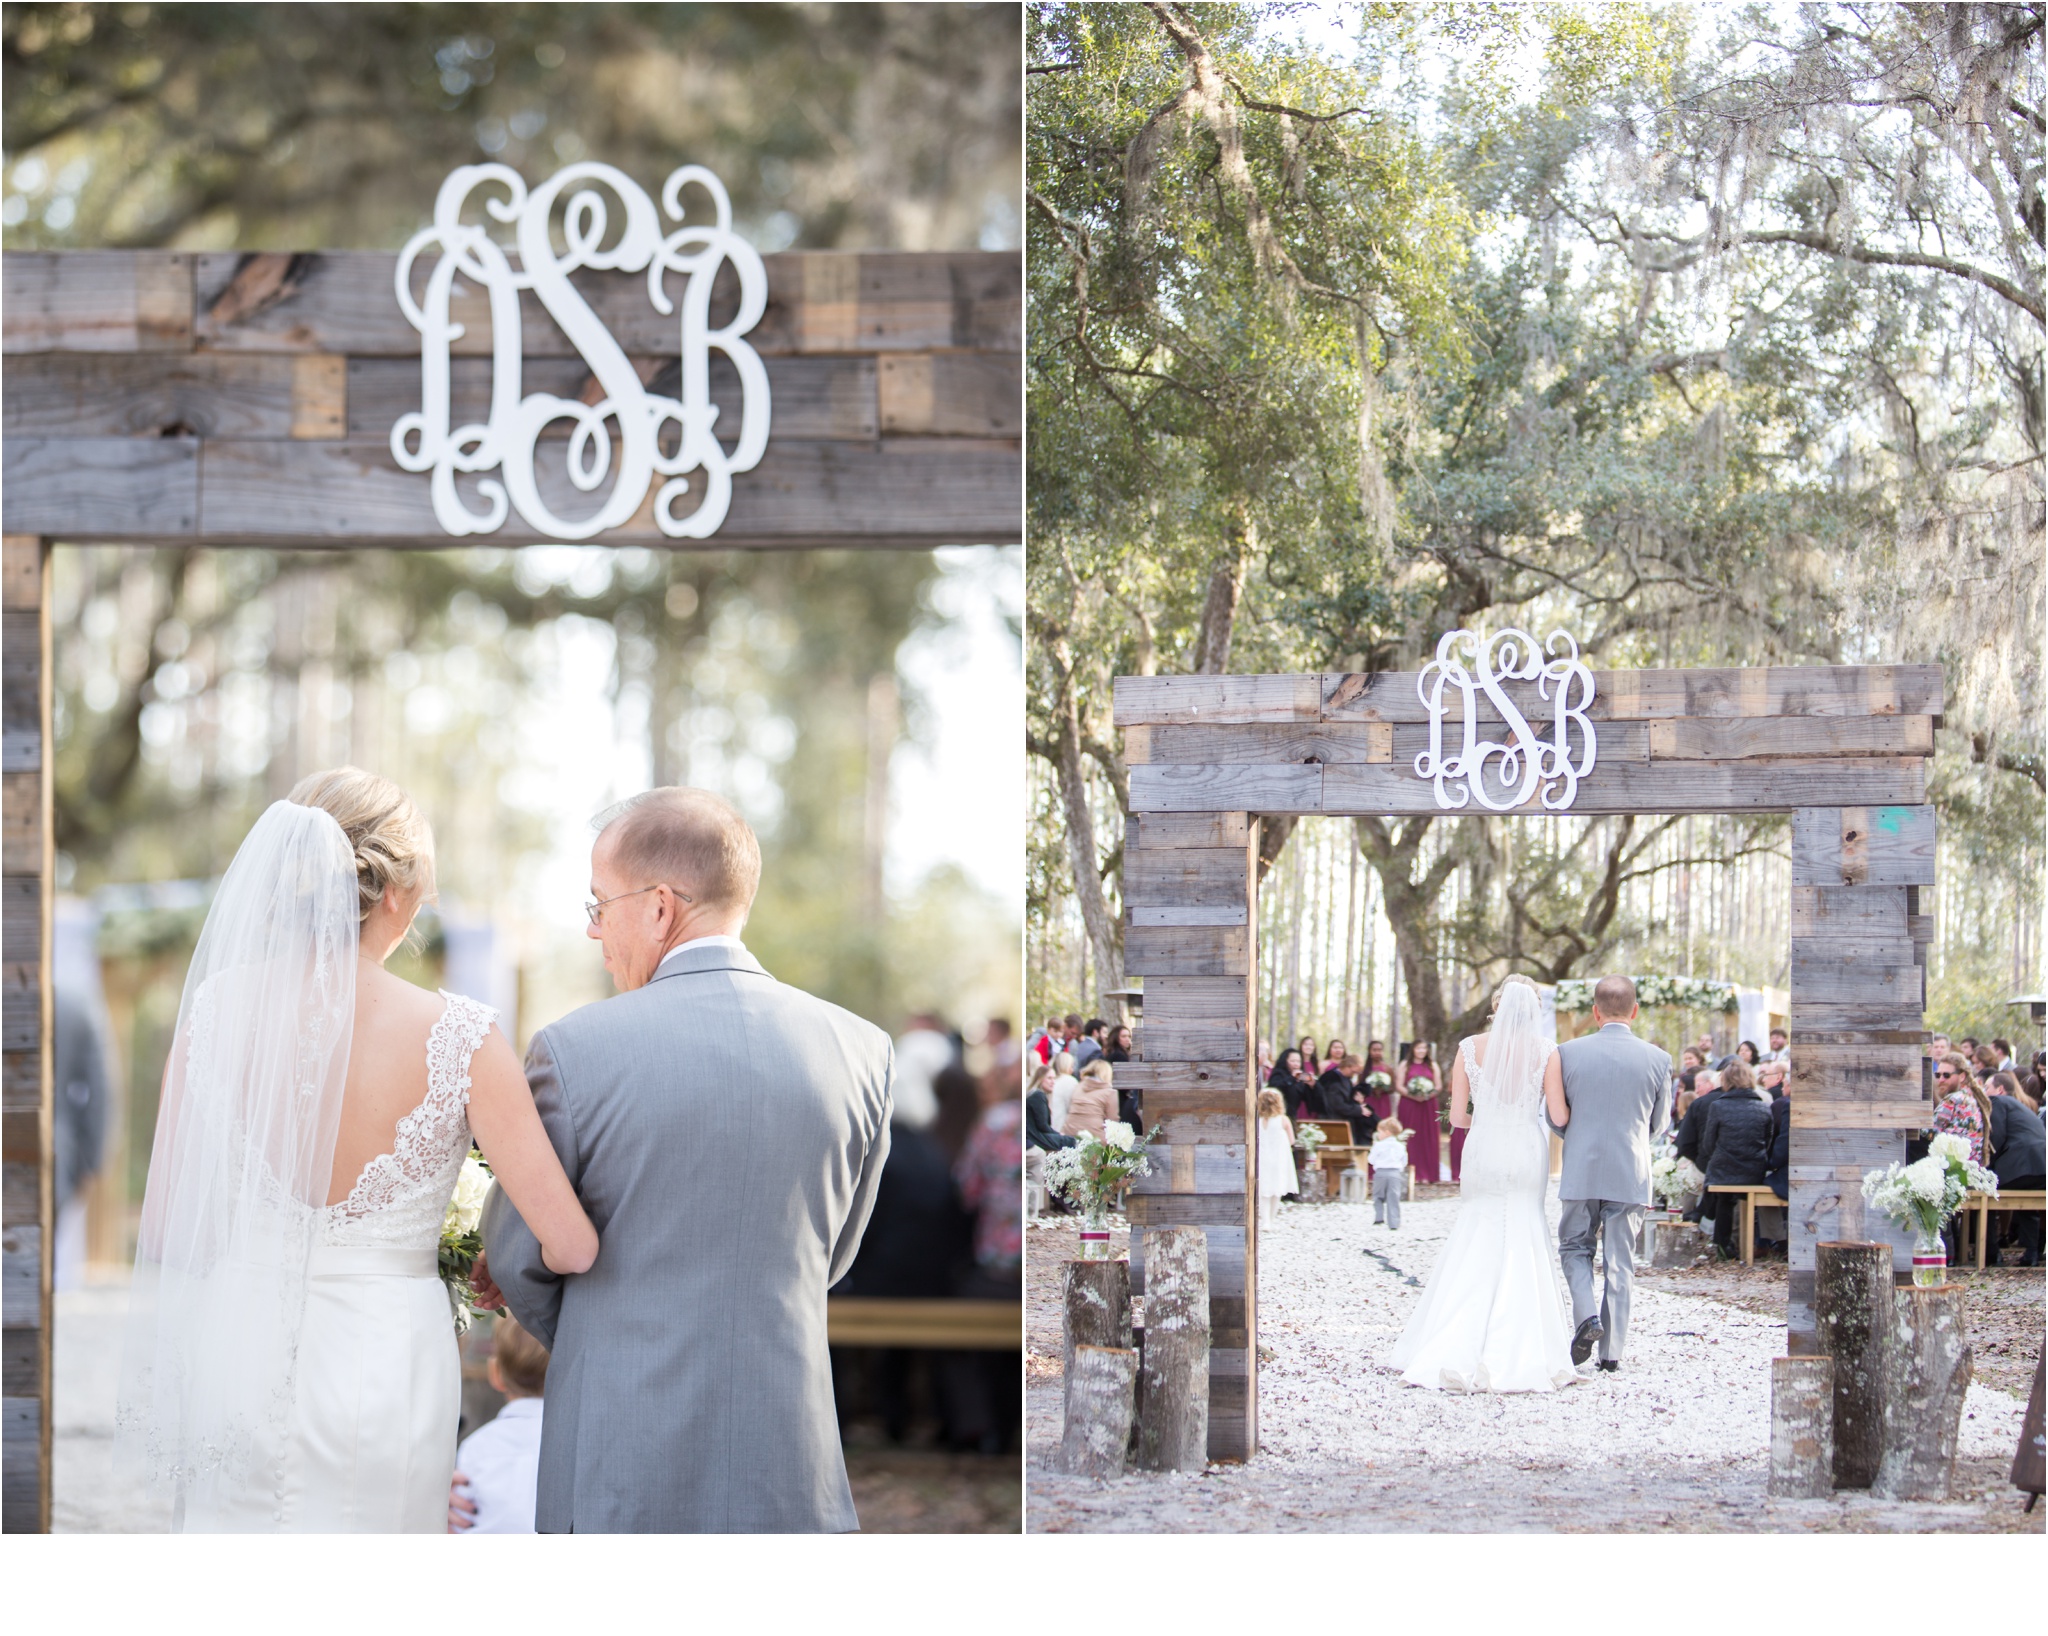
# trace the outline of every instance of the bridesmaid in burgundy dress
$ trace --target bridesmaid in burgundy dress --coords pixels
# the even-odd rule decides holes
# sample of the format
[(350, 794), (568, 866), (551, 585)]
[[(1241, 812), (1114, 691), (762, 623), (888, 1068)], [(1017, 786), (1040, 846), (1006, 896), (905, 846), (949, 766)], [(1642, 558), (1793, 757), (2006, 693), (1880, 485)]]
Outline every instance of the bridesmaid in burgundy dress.
[(1396, 1100), (1393, 1066), (1386, 1061), (1383, 1041), (1373, 1040), (1368, 1043), (1365, 1065), (1359, 1083), (1375, 1122), (1392, 1117)]
[(1416, 1133), (1408, 1151), (1416, 1183), (1440, 1181), (1440, 1154), (1439, 1077), (1436, 1065), (1430, 1060), (1430, 1043), (1416, 1040), (1409, 1048), (1409, 1059), (1400, 1066), (1401, 1094), (1396, 1115), (1403, 1126)]

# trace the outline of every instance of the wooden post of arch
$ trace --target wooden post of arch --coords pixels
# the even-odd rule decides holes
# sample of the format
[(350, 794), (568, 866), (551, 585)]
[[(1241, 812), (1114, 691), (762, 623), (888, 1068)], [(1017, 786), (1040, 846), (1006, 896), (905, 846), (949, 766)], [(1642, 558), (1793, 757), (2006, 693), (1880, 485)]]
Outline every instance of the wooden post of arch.
[[(1933, 929), (1920, 895), (1933, 880), (1935, 817), (1925, 802), (1925, 766), (1942, 710), (1942, 677), (1934, 665), (1595, 672), (1599, 759), (1571, 805), (1575, 814), (1792, 813), (1790, 1352), (1811, 1352), (1814, 1244), (1846, 1234), (1890, 1241), (1903, 1269), (1911, 1241), (1861, 1208), (1862, 1173), (1899, 1156), (1930, 1114), (1924, 1031), (1925, 955)], [(1211, 1458), (1246, 1459), (1257, 1451), (1255, 1134), (1256, 862), (1259, 815), (1441, 815), (1432, 786), (1412, 772), (1429, 732), (1415, 673), (1125, 677), (1114, 684), (1132, 805), (1124, 862), (1125, 972), (1145, 989), (1137, 1057), (1119, 1076), (1142, 1091), (1147, 1125), (1162, 1125), (1161, 1164), (1133, 1190), (1132, 1223), (1203, 1226), (1219, 1276), (1212, 1289)], [(1548, 716), (1531, 683), (1506, 684), (1529, 720)]]

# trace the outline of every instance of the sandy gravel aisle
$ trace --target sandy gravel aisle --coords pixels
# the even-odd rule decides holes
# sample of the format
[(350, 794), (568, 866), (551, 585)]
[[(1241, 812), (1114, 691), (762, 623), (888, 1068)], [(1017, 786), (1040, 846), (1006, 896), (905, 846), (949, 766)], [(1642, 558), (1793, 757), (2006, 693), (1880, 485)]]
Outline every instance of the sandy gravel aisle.
[[(1034, 1531), (2043, 1531), (2044, 1511), (2027, 1519), (2006, 1479), (2024, 1404), (2008, 1392), (1973, 1385), (1967, 1404), (1955, 1493), (1945, 1505), (1890, 1505), (1847, 1493), (1826, 1501), (1774, 1502), (1765, 1496), (1769, 1359), (1783, 1350), (1782, 1299), (1735, 1303), (1685, 1291), (1670, 1274), (1638, 1282), (1628, 1355), (1619, 1374), (1591, 1376), (1557, 1393), (1503, 1397), (1438, 1394), (1407, 1386), (1377, 1363), (1399, 1334), (1455, 1216), (1455, 1196), (1414, 1202), (1398, 1235), (1371, 1225), (1371, 1210), (1344, 1206), (1287, 1206), (1261, 1241), (1260, 1453), (1251, 1463), (1182, 1475), (1134, 1474), (1108, 1484), (1056, 1474), (1047, 1463), (1060, 1433), (1058, 1267), (1076, 1248), (1068, 1228), (1034, 1229), (1028, 1236), (1027, 1526)], [(1727, 1274), (1767, 1280), (1767, 1269), (1728, 1268)]]

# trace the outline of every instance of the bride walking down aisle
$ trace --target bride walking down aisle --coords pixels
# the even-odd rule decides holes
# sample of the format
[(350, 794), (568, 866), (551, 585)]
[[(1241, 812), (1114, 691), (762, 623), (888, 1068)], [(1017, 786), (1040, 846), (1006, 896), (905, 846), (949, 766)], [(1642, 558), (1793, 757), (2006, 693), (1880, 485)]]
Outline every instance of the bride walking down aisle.
[(1570, 1333), (1558, 1292), (1557, 1263), (1543, 1214), (1550, 1153), (1544, 1114), (1561, 1129), (1570, 1116), (1561, 1091), (1546, 1095), (1544, 1068), (1555, 1047), (1543, 1020), (1538, 992), (1527, 977), (1511, 976), (1500, 986), (1491, 1031), (1462, 1041), (1450, 1071), (1452, 1125), (1469, 1125), (1457, 1221), (1428, 1280), (1422, 1299), (1387, 1360), (1409, 1383), (1435, 1390), (1498, 1392), (1549, 1391), (1575, 1382)]

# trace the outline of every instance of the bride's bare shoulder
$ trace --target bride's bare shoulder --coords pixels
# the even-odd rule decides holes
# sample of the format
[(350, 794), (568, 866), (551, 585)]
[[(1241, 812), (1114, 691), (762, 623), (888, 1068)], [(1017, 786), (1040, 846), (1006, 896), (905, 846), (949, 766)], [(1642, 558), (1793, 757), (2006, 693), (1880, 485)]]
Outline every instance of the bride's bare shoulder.
[(423, 1040), (446, 1008), (447, 1002), (440, 994), (432, 992), (380, 968), (365, 964), (359, 968), (357, 988), (358, 1021), (380, 1030), (404, 1034), (417, 1033)]

